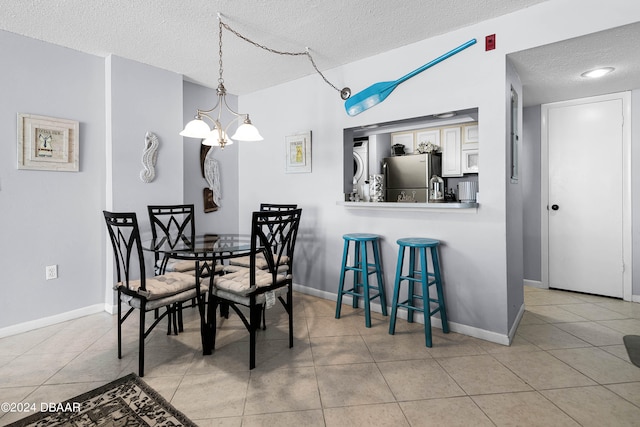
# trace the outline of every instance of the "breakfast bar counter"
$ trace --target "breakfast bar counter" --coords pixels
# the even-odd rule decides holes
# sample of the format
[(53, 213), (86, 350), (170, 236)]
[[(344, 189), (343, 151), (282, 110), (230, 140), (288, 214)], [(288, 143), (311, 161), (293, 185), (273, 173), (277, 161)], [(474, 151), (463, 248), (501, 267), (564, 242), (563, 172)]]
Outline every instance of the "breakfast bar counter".
[(371, 209), (378, 210), (378, 209), (403, 211), (408, 210), (455, 212), (476, 213), (480, 203), (475, 202), (467, 203), (458, 202), (444, 203), (414, 203), (392, 202), (364, 202), (338, 201), (337, 205), (343, 206), (347, 208), (362, 209)]

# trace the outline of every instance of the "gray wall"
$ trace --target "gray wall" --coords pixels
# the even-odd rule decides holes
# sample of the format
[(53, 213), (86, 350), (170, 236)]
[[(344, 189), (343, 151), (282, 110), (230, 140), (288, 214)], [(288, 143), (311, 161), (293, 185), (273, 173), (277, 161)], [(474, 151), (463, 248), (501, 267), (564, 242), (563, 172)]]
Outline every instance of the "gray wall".
[[(0, 282), (0, 328), (16, 325), (26, 328), (38, 327), (42, 319), (49, 318), (59, 321), (71, 317), (112, 308), (111, 252), (107, 245), (102, 209), (138, 212), (143, 233), (149, 233), (146, 204), (183, 201), (183, 162), (182, 139), (176, 132), (182, 125), (182, 76), (118, 57), (102, 58), (0, 31), (0, 47), (5, 58), (0, 69), (0, 136), (3, 142), (0, 146), (0, 256), (3, 278)], [(79, 120), (80, 172), (63, 172), (16, 170), (16, 116), (17, 112)], [(153, 131), (160, 138), (155, 181), (146, 185), (139, 178), (146, 131)], [(44, 281), (45, 265), (58, 264), (59, 279)]]
[[(111, 181), (106, 184), (112, 186), (111, 195), (113, 202), (113, 209), (117, 211), (136, 211), (143, 231), (149, 230), (146, 204), (174, 204), (181, 203), (183, 198), (183, 161), (182, 138), (178, 133), (182, 125), (182, 76), (133, 61), (115, 56), (110, 56), (106, 62), (110, 76), (107, 102), (110, 114), (107, 124), (112, 136), (107, 142), (112, 148), (111, 169), (113, 173)], [(139, 176), (142, 169), (142, 156), (145, 145), (145, 134), (149, 131), (157, 135), (160, 142), (155, 169), (156, 175), (152, 182), (144, 183)]]
[(540, 105), (524, 108), (521, 151), (522, 155), (521, 169), (523, 196), (523, 228), (524, 250), (524, 277), (526, 281), (541, 282), (541, 181), (540, 173), (541, 169), (541, 149), (540, 118), (541, 112)]
[[(262, 200), (295, 201), (304, 209), (296, 249), (295, 282), (306, 287), (308, 292), (327, 298), (335, 298), (339, 281), (343, 234), (353, 232), (374, 232), (382, 236), (381, 253), (387, 295), (392, 295), (398, 247), (396, 240), (410, 235), (437, 238), (443, 243), (440, 252), (444, 277), (448, 316), (453, 330), (504, 343), (508, 342), (509, 322), (508, 298), (517, 298), (517, 290), (507, 296), (505, 204), (505, 56), (498, 51), (488, 55), (481, 49), (469, 49), (450, 62), (444, 62), (395, 90), (385, 101), (355, 117), (347, 116), (341, 98), (315, 75), (239, 97), (240, 108), (251, 113), (252, 120), (266, 139), (261, 142), (240, 144), (240, 212), (247, 212)], [(354, 208), (340, 205), (344, 183), (343, 164), (351, 161), (351, 151), (343, 145), (346, 129), (403, 119), (421, 117), (440, 112), (478, 107), (481, 140), (480, 205), (478, 211), (399, 210), (376, 207)], [(356, 91), (372, 83), (415, 68), (427, 52), (440, 52), (443, 45), (454, 46), (483, 30), (467, 28), (444, 35), (439, 40), (426, 40), (331, 70), (334, 80), (344, 79)], [(286, 137), (304, 130), (312, 130), (312, 172), (304, 174), (285, 174), (284, 143)], [(240, 231), (248, 228), (248, 218), (240, 217)], [(522, 276), (512, 283), (522, 293)], [(512, 301), (519, 311), (523, 302)], [(255, 179), (255, 171), (260, 171), (261, 180)]]
[[(200, 141), (192, 138), (184, 138), (184, 203), (194, 203), (196, 214), (196, 224), (198, 229), (208, 232), (217, 233), (238, 233), (238, 201), (239, 197), (238, 178), (238, 142), (228, 145), (222, 150), (218, 147), (212, 148), (214, 151), (213, 156), (219, 162), (222, 199), (218, 211), (205, 213), (203, 203), (203, 189), (208, 186), (207, 181), (203, 178), (200, 165)], [(193, 119), (198, 108), (205, 110), (212, 108), (217, 100), (216, 91), (188, 82), (183, 83), (183, 116), (184, 124)], [(227, 102), (232, 109), (237, 110), (237, 97), (233, 95), (227, 95)], [(222, 119), (224, 125), (228, 124), (234, 117), (225, 110)], [(230, 131), (232, 135), (235, 130), (235, 126), (232, 126)]]
[[(107, 210), (136, 212), (143, 240), (150, 237), (150, 228), (146, 206), (150, 204), (181, 204), (183, 197), (183, 160), (182, 139), (175, 130), (181, 128), (182, 104), (182, 76), (177, 74), (112, 55), (105, 59), (106, 79), (106, 159), (107, 165), (105, 181), (106, 193), (105, 205)], [(159, 145), (155, 167), (155, 178), (148, 184), (139, 179), (142, 168), (142, 155), (145, 148), (145, 134), (152, 131), (158, 138)], [(105, 238), (106, 271), (105, 302), (108, 307), (112, 307), (115, 298), (111, 287), (115, 281), (113, 275), (111, 244)], [(152, 254), (146, 254), (147, 274), (152, 271)]]
[[(523, 179), (520, 175), (520, 165), (522, 158), (521, 142), (522, 124), (522, 85), (518, 76), (508, 60), (506, 66), (505, 104), (506, 119), (506, 129), (504, 141), (506, 157), (505, 162), (506, 208), (506, 230), (507, 286), (508, 324), (517, 326), (516, 320), (523, 307), (524, 294), (523, 283)], [(517, 144), (517, 149), (518, 175), (517, 180), (511, 180), (511, 174), (512, 142), (510, 134), (512, 130), (511, 119), (511, 88), (518, 94), (517, 123), (517, 133), (520, 139)], [(482, 115), (478, 120), (482, 122)]]
[[(3, 57), (0, 69), (0, 203), (0, 268), (2, 275), (0, 282), (0, 328), (89, 306), (104, 303), (101, 232), (104, 223), (100, 213), (104, 198), (104, 140), (105, 126), (104, 59), (9, 33), (0, 30), (0, 49)], [(27, 113), (76, 120), (80, 123), (79, 142), (80, 172), (62, 172), (17, 170), (17, 113)], [(58, 264), (58, 280), (45, 281), (45, 265)]]

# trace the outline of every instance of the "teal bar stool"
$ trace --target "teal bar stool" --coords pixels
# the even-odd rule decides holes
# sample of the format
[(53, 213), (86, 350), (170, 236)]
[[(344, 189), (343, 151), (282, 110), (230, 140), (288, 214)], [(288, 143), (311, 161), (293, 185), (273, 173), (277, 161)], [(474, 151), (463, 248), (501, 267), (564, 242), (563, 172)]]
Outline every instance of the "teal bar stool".
[[(426, 238), (403, 238), (396, 241), (399, 247), (393, 299), (391, 309), (391, 316), (389, 332), (392, 336), (395, 332), (395, 327), (398, 307), (407, 308), (407, 319), (409, 323), (413, 323), (413, 315), (416, 310), (424, 313), (425, 338), (427, 347), (432, 347), (431, 318), (435, 313), (440, 312), (443, 333), (449, 333), (438, 255), (439, 240)], [(405, 280), (407, 284), (407, 300), (399, 303), (399, 297), (401, 286)], [(407, 247), (409, 251), (409, 266), (407, 275), (403, 275), (404, 254)], [(429, 297), (429, 289), (430, 285), (435, 285), (437, 293), (437, 299)], [(429, 272), (427, 254), (427, 248), (430, 252), (433, 272)], [(421, 294), (414, 293), (414, 286), (417, 282), (421, 288)], [(420, 269), (416, 271), (416, 256), (419, 256)], [(431, 303), (437, 304), (437, 308), (431, 311)], [(416, 305), (418, 301), (422, 301), (422, 305)]]
[[(378, 245), (379, 243), (379, 236), (375, 234), (361, 233), (352, 233), (343, 235), (344, 243), (344, 247), (340, 280), (338, 294), (335, 318), (339, 320), (340, 316), (343, 295), (351, 295), (353, 298), (352, 308), (358, 308), (358, 298), (363, 298), (365, 313), (365, 323), (367, 328), (371, 328), (370, 301), (379, 297), (383, 315), (387, 316), (387, 307)], [(353, 288), (346, 290), (344, 288), (345, 278), (347, 271), (353, 271)], [(347, 265), (348, 261), (348, 256), (351, 242), (354, 242), (354, 257), (353, 265)], [(367, 242), (371, 245), (374, 258), (373, 263), (368, 262), (367, 247)], [(373, 286), (370, 282), (369, 276), (375, 273), (377, 280), (377, 286)], [(377, 292), (371, 295), (372, 290)]]

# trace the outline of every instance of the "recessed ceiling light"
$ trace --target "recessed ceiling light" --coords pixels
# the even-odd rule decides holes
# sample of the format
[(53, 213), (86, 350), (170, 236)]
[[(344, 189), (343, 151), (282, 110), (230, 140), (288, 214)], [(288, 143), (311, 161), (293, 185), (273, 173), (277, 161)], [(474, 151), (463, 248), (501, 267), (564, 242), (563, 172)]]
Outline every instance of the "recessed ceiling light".
[(447, 118), (454, 117), (456, 114), (456, 112), (451, 111), (453, 112), (449, 112), (438, 114), (434, 114), (434, 117), (437, 118)]
[(601, 68), (595, 69), (582, 73), (581, 75), (582, 77), (591, 78), (598, 78), (610, 73), (611, 72), (615, 70), (615, 68), (611, 67), (605, 67)]

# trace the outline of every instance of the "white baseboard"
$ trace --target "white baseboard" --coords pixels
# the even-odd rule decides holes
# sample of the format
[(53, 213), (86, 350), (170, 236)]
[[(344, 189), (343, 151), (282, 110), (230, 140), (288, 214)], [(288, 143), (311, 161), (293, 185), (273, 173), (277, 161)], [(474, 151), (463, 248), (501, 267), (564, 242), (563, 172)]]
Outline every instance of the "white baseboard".
[(547, 287), (543, 285), (544, 284), (540, 281), (529, 280), (525, 279), (524, 281), (523, 279), (523, 285), (526, 286), (543, 289), (547, 289)]
[(117, 314), (117, 305), (113, 305), (106, 303), (104, 305), (104, 311), (112, 315)]
[(525, 310), (525, 304), (523, 303), (520, 308), (515, 320), (509, 332), (509, 346), (511, 342), (512, 342), (515, 335), (520, 322), (524, 314)]
[(640, 303), (640, 295), (632, 295), (632, 302)]
[[(448, 323), (450, 331), (470, 336), (476, 338), (508, 346), (512, 338), (511, 333), (508, 335), (501, 334), (449, 321)], [(293, 289), (298, 292), (314, 296), (333, 301), (337, 301), (337, 294), (329, 292), (294, 284)], [(424, 324), (424, 317), (422, 313), (414, 313), (414, 320), (415, 322)], [(432, 326), (442, 329), (441, 319), (433, 317), (431, 320)], [(371, 310), (380, 313), (382, 312), (380, 303), (371, 303)], [(513, 325), (517, 325), (512, 329), (512, 333), (515, 334), (515, 329), (521, 318), (524, 312), (524, 305), (523, 305), (518, 316), (517, 320)], [(399, 309), (397, 317), (403, 319), (407, 320), (407, 312)], [(343, 304), (350, 304), (353, 299), (349, 296), (343, 296)]]
[(308, 287), (293, 283), (293, 290), (301, 293), (329, 300), (336, 301), (337, 299), (337, 294)]
[[(117, 306), (109, 304), (96, 304), (94, 305), (47, 317), (14, 325), (0, 329), (0, 338), (6, 337), (52, 325), (70, 320), (105, 311), (111, 314), (116, 313)], [(449, 329), (453, 332), (459, 333), (492, 342), (504, 345), (509, 345), (511, 341), (524, 312), (524, 304), (520, 310), (512, 328), (508, 335), (501, 334), (449, 321)], [(333, 301), (337, 301), (337, 294), (300, 285), (294, 284), (293, 289), (298, 292)], [(382, 313), (381, 305), (377, 303), (371, 303), (371, 310), (375, 312)], [(416, 313), (414, 316), (414, 321), (424, 324), (424, 318), (422, 313)], [(440, 319), (434, 317), (432, 320), (432, 327), (442, 328)], [(406, 311), (402, 310), (398, 312), (398, 318), (405, 319), (408, 317)], [(345, 296), (342, 301), (346, 304), (352, 303), (351, 297)], [(634, 296), (634, 301), (640, 302), (640, 296)]]
[(51, 316), (26, 322), (6, 327), (0, 329), (0, 338), (2, 338), (18, 334), (45, 327), (97, 313), (105, 311), (105, 304), (96, 304), (90, 306)]

